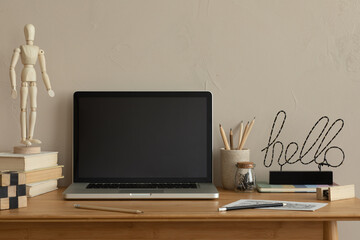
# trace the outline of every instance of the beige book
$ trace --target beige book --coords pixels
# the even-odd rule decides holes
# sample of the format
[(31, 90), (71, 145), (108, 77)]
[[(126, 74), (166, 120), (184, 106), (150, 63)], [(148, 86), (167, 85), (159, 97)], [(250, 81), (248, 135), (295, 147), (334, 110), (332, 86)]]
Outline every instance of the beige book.
[(25, 154), (4, 153), (0, 153), (0, 170), (21, 171), (28, 171), (36, 169), (56, 166), (58, 161), (58, 152), (42, 152), (37, 154), (29, 154), (23, 155)]
[(47, 168), (38, 169), (24, 172), (26, 177), (26, 184), (27, 184), (44, 181), (54, 179), (58, 179), (63, 178), (62, 173), (62, 171), (63, 165), (58, 165), (58, 166)]
[(27, 183), (26, 188), (27, 196), (29, 197), (33, 197), (49, 192), (57, 189), (57, 185), (58, 181), (56, 180), (49, 180), (47, 181), (40, 182), (28, 184)]

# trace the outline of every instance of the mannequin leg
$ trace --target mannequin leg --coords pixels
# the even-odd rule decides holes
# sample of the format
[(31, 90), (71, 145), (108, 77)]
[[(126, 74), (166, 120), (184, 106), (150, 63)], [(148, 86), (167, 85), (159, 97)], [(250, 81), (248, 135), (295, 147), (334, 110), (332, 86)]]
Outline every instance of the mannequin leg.
[(37, 99), (37, 89), (36, 82), (30, 82), (29, 92), (30, 98), (30, 109), (31, 109), (29, 117), (29, 136), (28, 140), (32, 143), (35, 144), (41, 144), (41, 141), (33, 138), (36, 120)]
[(28, 93), (28, 83), (26, 82), (22, 82), (20, 92), (20, 117), (21, 135), (21, 143), (26, 145), (27, 146), (31, 146), (31, 142), (26, 139), (27, 129), (27, 120), (26, 122), (27, 114), (26, 109)]

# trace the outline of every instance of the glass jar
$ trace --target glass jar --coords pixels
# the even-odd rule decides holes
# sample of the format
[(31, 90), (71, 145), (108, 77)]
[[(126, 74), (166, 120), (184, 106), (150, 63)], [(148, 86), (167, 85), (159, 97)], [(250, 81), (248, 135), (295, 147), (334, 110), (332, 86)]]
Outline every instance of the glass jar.
[(255, 165), (253, 162), (238, 162), (236, 165), (237, 168), (235, 176), (235, 191), (242, 192), (253, 192), (256, 188), (255, 173), (254, 169)]

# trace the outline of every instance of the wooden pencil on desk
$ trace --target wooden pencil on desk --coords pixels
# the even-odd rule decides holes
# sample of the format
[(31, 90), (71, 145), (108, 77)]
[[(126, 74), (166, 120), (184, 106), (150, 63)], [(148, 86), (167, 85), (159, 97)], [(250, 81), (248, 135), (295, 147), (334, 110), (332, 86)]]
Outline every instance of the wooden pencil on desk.
[(255, 122), (255, 117), (251, 122), (249, 126), (249, 121), (247, 124), (245, 128), (244, 135), (242, 141), (240, 145), (240, 149), (238, 150), (241, 150), (245, 144), (246, 141), (248, 137)]
[(230, 150), (230, 148), (225, 132), (221, 125), (222, 124), (219, 124), (220, 132), (225, 146), (225, 150)]
[(132, 213), (137, 214), (142, 213), (144, 212), (139, 210), (125, 209), (119, 208), (105, 207), (97, 206), (74, 204), (75, 209), (76, 208), (87, 209), (93, 210), (108, 211), (118, 212), (127, 213)]

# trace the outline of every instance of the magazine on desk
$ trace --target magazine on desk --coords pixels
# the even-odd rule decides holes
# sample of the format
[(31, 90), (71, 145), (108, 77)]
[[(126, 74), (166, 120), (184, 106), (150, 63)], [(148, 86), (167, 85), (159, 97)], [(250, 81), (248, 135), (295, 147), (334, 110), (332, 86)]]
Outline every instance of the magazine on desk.
[(258, 208), (260, 209), (264, 209), (283, 210), (304, 211), (314, 211), (327, 205), (327, 203), (307, 202), (303, 202), (283, 201), (263, 200), (247, 199), (246, 199), (242, 199), (229, 204), (228, 204), (222, 207), (246, 206), (247, 205), (267, 204), (274, 203), (286, 203), (286, 205), (281, 207), (276, 207)]

